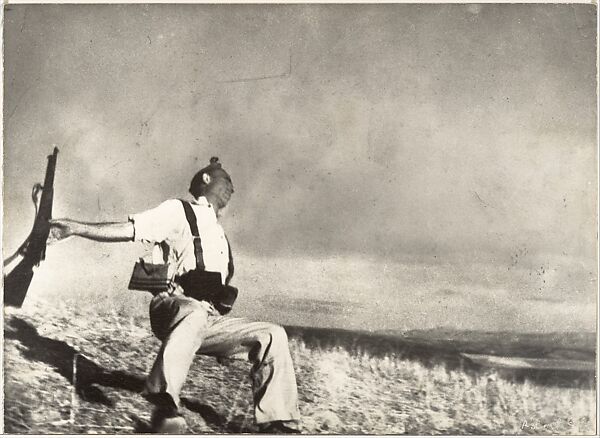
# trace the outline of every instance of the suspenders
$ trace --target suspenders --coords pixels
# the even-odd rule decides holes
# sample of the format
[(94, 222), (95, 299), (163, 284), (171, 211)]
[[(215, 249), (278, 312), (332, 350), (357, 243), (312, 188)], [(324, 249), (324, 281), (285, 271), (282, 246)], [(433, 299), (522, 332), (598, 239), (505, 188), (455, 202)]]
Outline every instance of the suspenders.
[[(194, 239), (194, 249), (196, 261), (196, 269), (200, 271), (205, 271), (205, 265), (203, 257), (203, 252), (200, 235), (198, 230), (196, 216), (190, 203), (184, 200), (181, 200), (184, 209), (185, 215)], [(228, 274), (224, 284), (228, 285), (234, 273), (234, 266), (231, 246), (226, 236), (225, 236), (228, 246), (228, 254), (229, 258), (228, 265)]]

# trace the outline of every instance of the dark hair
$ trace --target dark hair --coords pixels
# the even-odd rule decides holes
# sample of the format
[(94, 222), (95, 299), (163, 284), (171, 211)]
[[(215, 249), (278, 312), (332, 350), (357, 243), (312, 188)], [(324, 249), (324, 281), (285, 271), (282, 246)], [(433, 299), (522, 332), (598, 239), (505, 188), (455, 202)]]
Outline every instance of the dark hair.
[(203, 175), (206, 174), (213, 176), (216, 174), (220, 173), (224, 174), (224, 176), (231, 181), (231, 179), (227, 173), (222, 167), (219, 161), (218, 157), (211, 157), (210, 164), (196, 173), (192, 179), (190, 184), (189, 191), (192, 195), (196, 198), (202, 195), (206, 186), (203, 180)]

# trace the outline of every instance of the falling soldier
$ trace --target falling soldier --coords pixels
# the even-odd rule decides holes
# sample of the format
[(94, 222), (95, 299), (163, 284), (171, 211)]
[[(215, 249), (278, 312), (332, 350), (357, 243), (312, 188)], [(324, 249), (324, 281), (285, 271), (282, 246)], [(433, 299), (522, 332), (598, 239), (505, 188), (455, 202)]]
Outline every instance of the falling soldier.
[(69, 219), (51, 220), (51, 239), (61, 240), (71, 236), (78, 236), (101, 242), (141, 241), (154, 243), (162, 249), (168, 268), (168, 289), (153, 296), (150, 305), (150, 317), (153, 333), (163, 342), (146, 382), (144, 393), (155, 405), (151, 420), (153, 433), (187, 433), (187, 425), (180, 411), (180, 393), (196, 352), (220, 358), (244, 358), (252, 363), (251, 370), (255, 418), (261, 433), (298, 433), (299, 413), (297, 403), (297, 386), (286, 333), (282, 327), (271, 323), (255, 322), (242, 318), (226, 316), (237, 295), (237, 289), (229, 285), (233, 272), (233, 261), (228, 241), (218, 220), (219, 213), (228, 203), (234, 191), (230, 176), (221, 166), (217, 158), (212, 157), (208, 166), (200, 170), (192, 179), (189, 190), (193, 198), (190, 202), (176, 199), (167, 200), (155, 208), (130, 216), (127, 222), (86, 223)]

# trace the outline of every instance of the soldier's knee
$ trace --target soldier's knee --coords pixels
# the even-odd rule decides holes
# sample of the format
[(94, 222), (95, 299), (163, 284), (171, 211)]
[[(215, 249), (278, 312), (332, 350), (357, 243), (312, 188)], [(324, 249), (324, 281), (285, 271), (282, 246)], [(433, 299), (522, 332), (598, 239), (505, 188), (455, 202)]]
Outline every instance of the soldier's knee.
[(165, 305), (163, 312), (159, 312), (155, 311), (151, 318), (151, 323), (153, 332), (159, 339), (163, 341), (175, 331), (185, 331), (192, 340), (206, 327), (208, 322), (207, 311), (200, 303), (195, 300), (189, 300), (173, 299), (168, 302), (168, 309)]
[(273, 340), (273, 343), (278, 344), (286, 344), (287, 346), (288, 340), (287, 334), (285, 330), (281, 325), (272, 324), (270, 327), (270, 334)]
[(287, 345), (288, 340), (287, 335), (284, 328), (279, 325), (269, 323), (264, 326), (261, 330), (258, 336), (258, 341), (262, 346), (262, 348), (275, 348), (279, 347), (283, 345)]
[(255, 348), (250, 351), (249, 358), (254, 361), (258, 361), (258, 364), (260, 364), (285, 357), (289, 356), (288, 338), (284, 328), (276, 324), (265, 323), (257, 333)]
[(282, 326), (274, 324), (270, 324), (265, 332), (266, 337), (269, 343), (269, 349), (271, 354), (278, 354), (283, 352), (288, 351), (288, 339), (287, 334), (285, 330)]

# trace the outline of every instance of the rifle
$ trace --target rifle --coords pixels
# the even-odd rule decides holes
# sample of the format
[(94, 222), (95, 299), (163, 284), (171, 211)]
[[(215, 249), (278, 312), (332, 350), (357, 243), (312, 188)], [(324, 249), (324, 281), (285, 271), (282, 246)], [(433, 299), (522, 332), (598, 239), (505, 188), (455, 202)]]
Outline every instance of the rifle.
[(21, 307), (23, 303), (33, 277), (33, 266), (39, 266), (41, 261), (45, 259), (46, 247), (50, 229), (49, 221), (52, 215), (53, 193), (53, 187), (56, 163), (59, 150), (55, 147), (52, 154), (47, 157), (48, 161), (45, 178), (43, 187), (40, 183), (34, 185), (32, 192), (33, 201), (36, 208), (36, 215), (32, 231), (25, 241), (13, 255), (4, 261), (4, 267), (20, 254), (23, 258), (8, 275), (4, 276), (4, 302), (5, 306)]

